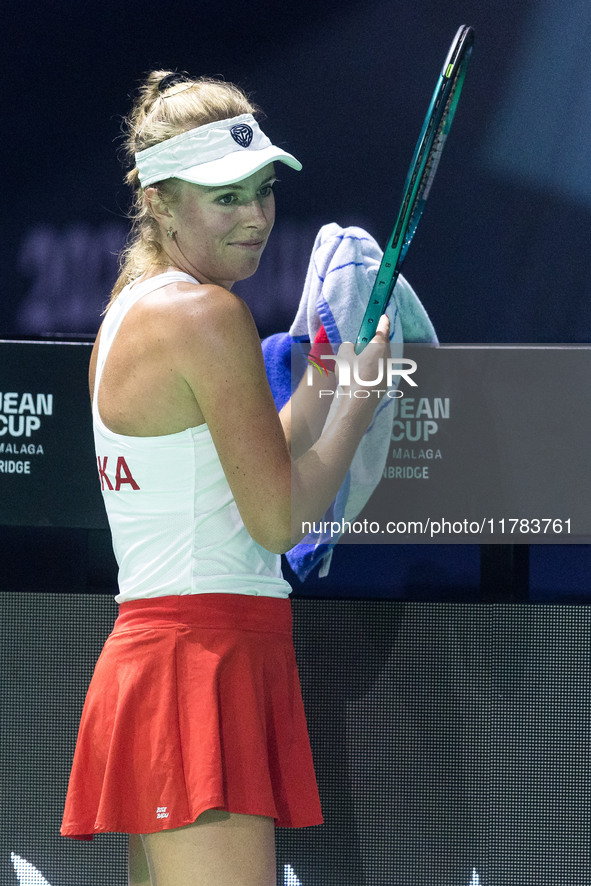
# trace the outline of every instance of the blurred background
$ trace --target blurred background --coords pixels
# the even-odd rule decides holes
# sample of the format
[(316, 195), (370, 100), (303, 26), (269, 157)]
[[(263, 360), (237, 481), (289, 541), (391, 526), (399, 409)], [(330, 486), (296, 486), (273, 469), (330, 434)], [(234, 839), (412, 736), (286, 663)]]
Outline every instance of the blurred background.
[(5, 225), (0, 312), (0, 337), (94, 332), (116, 271), (115, 254), (125, 238), (127, 197), (119, 156), (121, 120), (130, 107), (130, 96), (144, 73), (156, 67), (224, 77), (242, 85), (266, 113), (265, 130), (304, 162), (302, 174), (281, 170), (277, 228), (257, 278), (242, 287), (264, 335), (287, 327), (297, 304), (314, 235), (323, 223), (361, 224), (383, 244), (393, 223), (413, 148), (449, 43), (460, 23), (473, 24), (477, 41), (461, 101), (429, 203), (404, 271), (427, 307), (442, 342), (587, 342), (590, 330), (588, 239), (591, 217), (591, 184), (587, 169), (591, 124), (591, 7), (583, 0), (520, 0), (446, 0), (328, 0), (290, 4), (264, 0), (256, 3), (112, 0), (24, 2), (4, 24), (5, 149)]

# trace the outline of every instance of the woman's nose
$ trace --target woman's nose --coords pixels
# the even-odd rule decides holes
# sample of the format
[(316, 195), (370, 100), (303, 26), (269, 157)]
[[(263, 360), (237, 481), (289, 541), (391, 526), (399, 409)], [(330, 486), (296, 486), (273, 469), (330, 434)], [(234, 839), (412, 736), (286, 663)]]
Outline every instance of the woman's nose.
[(259, 229), (266, 227), (269, 223), (270, 218), (272, 214), (271, 210), (262, 204), (258, 199), (254, 199), (245, 206), (246, 224), (251, 227), (255, 227)]

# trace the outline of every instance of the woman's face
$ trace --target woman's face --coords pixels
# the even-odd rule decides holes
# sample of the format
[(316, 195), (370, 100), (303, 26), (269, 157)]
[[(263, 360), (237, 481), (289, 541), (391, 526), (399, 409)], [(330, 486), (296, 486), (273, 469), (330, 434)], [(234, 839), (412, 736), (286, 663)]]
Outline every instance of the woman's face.
[(165, 243), (165, 249), (176, 265), (193, 275), (201, 282), (215, 283), (230, 289), (234, 282), (250, 277), (256, 270), (274, 223), (275, 213), (273, 186), (275, 179), (274, 166), (270, 164), (247, 178), (235, 184), (212, 188), (181, 181), (178, 200), (170, 209), (175, 237)]

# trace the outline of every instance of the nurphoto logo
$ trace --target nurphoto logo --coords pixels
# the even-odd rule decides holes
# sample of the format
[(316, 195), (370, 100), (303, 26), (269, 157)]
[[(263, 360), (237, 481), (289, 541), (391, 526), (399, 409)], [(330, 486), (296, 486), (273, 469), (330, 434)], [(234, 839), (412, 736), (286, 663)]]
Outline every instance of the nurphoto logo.
[[(308, 365), (306, 371), (306, 384), (311, 387), (314, 383), (314, 368), (327, 378), (330, 373), (325, 361), (330, 361), (334, 364), (337, 386), (337, 390), (321, 390), (318, 396), (344, 396), (360, 398), (367, 398), (373, 393), (379, 397), (384, 396), (397, 399), (404, 397), (403, 391), (396, 386), (404, 380), (410, 387), (418, 387), (417, 382), (411, 377), (418, 369), (416, 361), (409, 358), (397, 357), (382, 358), (378, 362), (375, 378), (363, 378), (358, 355), (349, 358), (338, 354), (323, 354), (319, 356), (308, 356)], [(354, 392), (342, 390), (350, 387), (354, 383), (359, 386)]]

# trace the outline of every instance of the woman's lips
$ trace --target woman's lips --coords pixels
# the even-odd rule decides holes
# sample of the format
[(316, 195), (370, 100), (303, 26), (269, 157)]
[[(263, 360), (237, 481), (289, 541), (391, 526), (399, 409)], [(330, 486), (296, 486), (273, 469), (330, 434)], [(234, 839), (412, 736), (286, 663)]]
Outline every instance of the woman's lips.
[(257, 241), (239, 241), (233, 242), (229, 245), (236, 247), (245, 249), (251, 251), (257, 251), (261, 249), (264, 244), (264, 240), (259, 240)]

